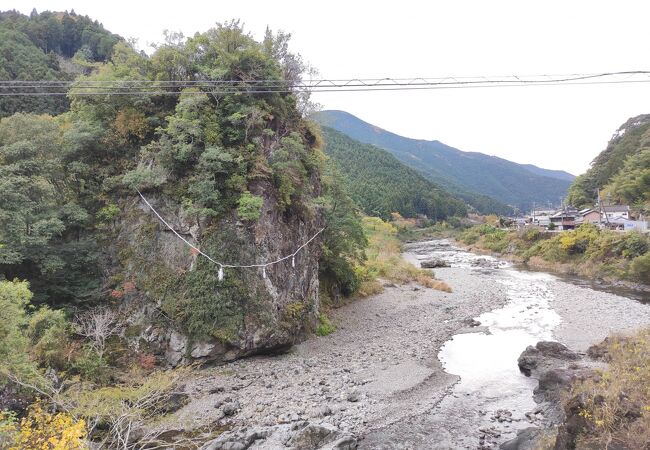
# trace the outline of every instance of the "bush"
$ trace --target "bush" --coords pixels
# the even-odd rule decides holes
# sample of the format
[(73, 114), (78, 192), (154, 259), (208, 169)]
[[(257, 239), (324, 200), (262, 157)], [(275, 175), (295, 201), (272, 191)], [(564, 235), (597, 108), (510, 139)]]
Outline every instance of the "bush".
[(315, 333), (319, 336), (326, 336), (334, 332), (335, 328), (329, 319), (325, 314), (320, 314), (319, 319), (319, 324), (316, 329)]
[(0, 412), (0, 445), (8, 450), (39, 450), (43, 449), (68, 450), (85, 450), (89, 448), (86, 439), (88, 434), (84, 419), (76, 420), (67, 413), (47, 413), (39, 402), (38, 402), (30, 406), (28, 415), (17, 422), (14, 417), (4, 412)]
[(542, 235), (541, 231), (537, 228), (532, 228), (527, 230), (522, 233), (522, 238), (528, 242), (535, 242), (539, 240), (542, 236)]
[(68, 362), (66, 352), (69, 347), (69, 336), (70, 326), (62, 310), (52, 310), (47, 307), (42, 307), (33, 314), (29, 319), (27, 333), (32, 347), (31, 352), (37, 362), (42, 365), (56, 368), (61, 370), (65, 368)]
[(595, 377), (579, 381), (572, 387), (571, 394), (567, 400), (580, 399), (581, 408), (578, 414), (584, 421), (576, 448), (581, 449), (607, 448), (608, 443), (616, 443), (618, 448), (640, 449), (646, 448), (650, 434), (650, 330), (646, 329), (631, 337), (616, 337), (611, 339), (607, 347), (607, 358), (610, 366)]
[(256, 221), (260, 218), (261, 210), (263, 203), (263, 198), (261, 197), (252, 195), (250, 192), (246, 191), (239, 197), (237, 212), (240, 219), (250, 221)]
[(616, 252), (626, 258), (632, 259), (642, 255), (648, 252), (650, 245), (646, 236), (638, 232), (630, 232), (625, 234), (624, 238), (621, 241), (616, 247)]
[(109, 367), (106, 362), (95, 350), (89, 343), (82, 348), (81, 352), (72, 364), (73, 369), (80, 374), (83, 378), (102, 384), (106, 383), (110, 379)]
[(639, 256), (632, 260), (629, 270), (629, 276), (632, 278), (647, 284), (650, 283), (650, 253), (646, 253), (645, 255)]
[(152, 167), (142, 165), (125, 174), (122, 179), (123, 184), (128, 188), (132, 190), (138, 189), (142, 190), (154, 188), (161, 186), (166, 180), (167, 176), (162, 169), (157, 166)]

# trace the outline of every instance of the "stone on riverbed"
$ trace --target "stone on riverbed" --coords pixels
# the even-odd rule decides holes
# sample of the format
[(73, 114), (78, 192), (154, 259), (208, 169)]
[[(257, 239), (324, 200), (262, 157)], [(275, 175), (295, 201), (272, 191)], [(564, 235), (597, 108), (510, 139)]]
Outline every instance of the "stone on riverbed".
[(274, 450), (278, 449), (295, 450), (351, 450), (356, 449), (358, 444), (355, 436), (341, 431), (334, 426), (326, 423), (319, 424), (307, 422), (286, 424), (264, 427), (257, 427), (238, 429), (226, 432), (203, 446), (200, 450)]
[(504, 443), (500, 447), (501, 450), (534, 450), (539, 448), (540, 438), (544, 431), (539, 428), (534, 427), (531, 427), (518, 431), (517, 437)]
[(446, 262), (442, 260), (438, 259), (430, 259), (428, 260), (424, 260), (420, 262), (420, 266), (423, 268), (446, 268), (451, 266)]
[(580, 357), (577, 353), (573, 352), (559, 342), (545, 341), (540, 341), (534, 346), (528, 346), (524, 352), (520, 355), (518, 362), (519, 369), (527, 376), (531, 376), (534, 370), (541, 372), (541, 371), (552, 367), (556, 367), (558, 361), (574, 361), (579, 359)]

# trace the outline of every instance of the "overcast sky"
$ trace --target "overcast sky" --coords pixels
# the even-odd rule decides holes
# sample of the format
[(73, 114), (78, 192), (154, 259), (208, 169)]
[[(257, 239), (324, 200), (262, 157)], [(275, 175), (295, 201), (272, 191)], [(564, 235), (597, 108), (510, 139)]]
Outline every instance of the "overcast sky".
[[(0, 10), (16, 9), (28, 14), (34, 7), (39, 11), (72, 9), (102, 22), (107, 29), (126, 37), (138, 38), (141, 48), (160, 40), (164, 29), (180, 31), (187, 35), (210, 28), (214, 23), (239, 17), (256, 37), (261, 37), (267, 25), (293, 34), (292, 46), (326, 78), (351, 78), (469, 76), (559, 74), (650, 69), (648, 58), (650, 1), (495, 1), (338, 1), (317, 2), (291, 1), (167, 1), (0, 0)], [(337, 93), (318, 94), (314, 97), (326, 109), (342, 109), (383, 128), (413, 138), (436, 139), (465, 151), (478, 151), (525, 163), (582, 174), (619, 126), (631, 116), (650, 112), (650, 83), (632, 84), (416, 91)]]

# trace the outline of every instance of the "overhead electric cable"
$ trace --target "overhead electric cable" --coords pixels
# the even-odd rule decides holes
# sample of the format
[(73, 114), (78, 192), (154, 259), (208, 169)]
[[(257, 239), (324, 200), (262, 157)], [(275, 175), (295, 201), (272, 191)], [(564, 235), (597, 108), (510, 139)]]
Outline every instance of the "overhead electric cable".
[[(343, 92), (450, 89), (566, 85), (642, 83), (650, 82), (650, 71), (622, 71), (587, 74), (553, 75), (514, 75), (494, 77), (390, 78), (315, 79), (291, 82), (286, 80), (184, 80), (172, 81), (136, 80), (79, 80), (75, 81), (43, 80), (30, 81), (16, 80), (0, 80), (0, 96), (61, 96), (71, 94), (78, 96), (103, 95), (151, 95), (210, 94), (216, 95), (237, 94), (259, 94), (309, 92)], [(183, 90), (187, 88), (194, 88), (194, 90)]]

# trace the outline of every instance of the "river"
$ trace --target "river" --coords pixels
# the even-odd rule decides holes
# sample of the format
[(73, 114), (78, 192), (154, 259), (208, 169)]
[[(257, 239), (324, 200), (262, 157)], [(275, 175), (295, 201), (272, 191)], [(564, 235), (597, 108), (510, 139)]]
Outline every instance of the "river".
[[(539, 272), (527, 271), (492, 257), (472, 254), (443, 239), (406, 245), (404, 257), (418, 265), (422, 260), (435, 258), (447, 262), (451, 267), (435, 269), (436, 276), (454, 288), (452, 293), (428, 289), (413, 283), (401, 285), (385, 282), (383, 293), (359, 299), (327, 312), (337, 331), (327, 336), (311, 336), (284, 354), (257, 356), (198, 371), (186, 380), (186, 389), (191, 393), (188, 403), (175, 413), (167, 426), (193, 430), (216, 426), (232, 429), (219, 437), (225, 447), (215, 445), (209, 448), (244, 448), (249, 450), (304, 449), (351, 449), (357, 441), (360, 449), (494, 449), (516, 435), (518, 429), (546, 424), (545, 410), (534, 403), (532, 393), (537, 383), (519, 372), (516, 359), (524, 349), (540, 340), (556, 340), (579, 353), (613, 333), (650, 326), (650, 307), (639, 301)], [(233, 406), (226, 415), (224, 405)], [(334, 447), (334, 441), (345, 443)]]
[[(490, 256), (476, 255), (454, 246), (450, 241), (442, 240), (408, 245), (405, 257), (416, 265), (423, 260), (436, 259), (447, 263), (452, 267), (435, 269), (438, 277), (444, 279), (461, 271), (479, 285), (486, 275), (506, 288), (507, 302), (502, 306), (475, 317), (475, 331), (456, 334), (443, 344), (438, 355), (446, 372), (461, 377), (449, 393), (430, 411), (369, 435), (360, 448), (420, 449), (491, 449), (514, 437), (518, 429), (539, 425), (544, 418), (531, 413), (537, 408), (532, 396), (537, 381), (523, 375), (518, 369), (517, 358), (526, 347), (542, 340), (559, 340), (576, 350), (584, 351), (587, 343), (596, 343), (604, 333), (590, 333), (586, 336), (571, 336), (567, 329), (575, 321), (575, 333), (580, 334), (587, 326), (617, 331), (650, 324), (649, 308), (632, 299), (594, 290), (586, 283), (576, 283), (546, 273), (523, 271), (509, 263)], [(609, 307), (618, 318), (621, 310), (643, 311), (643, 318), (630, 318), (630, 323), (620, 320), (601, 321)], [(600, 299), (605, 303), (596, 306), (593, 314), (578, 315)], [(567, 294), (573, 297), (574, 306), (566, 308)]]

